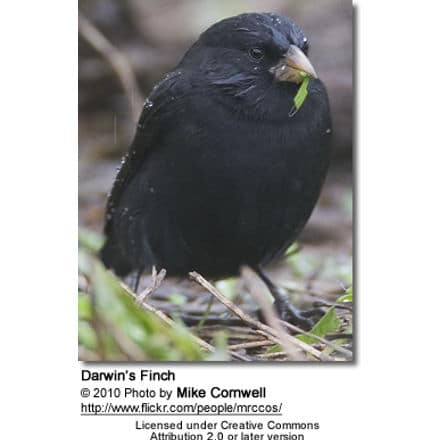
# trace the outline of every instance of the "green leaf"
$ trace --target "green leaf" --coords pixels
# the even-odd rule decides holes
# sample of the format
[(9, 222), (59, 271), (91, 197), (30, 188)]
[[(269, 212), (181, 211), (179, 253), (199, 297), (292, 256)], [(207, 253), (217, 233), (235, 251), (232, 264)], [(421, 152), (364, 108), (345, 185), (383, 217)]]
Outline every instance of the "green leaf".
[[(96, 255), (103, 242), (100, 235), (86, 229), (79, 229), (79, 271), (87, 280), (87, 293), (80, 291), (78, 295), (78, 336), (80, 345), (95, 354), (99, 360), (117, 361), (129, 358), (156, 361), (200, 361), (205, 359), (209, 354), (199, 346), (183, 323), (178, 321), (171, 327), (152, 312), (146, 310), (136, 303), (132, 293), (114, 274), (104, 268)], [(180, 296), (171, 299), (181, 305), (185, 298)], [(222, 355), (222, 359), (228, 357), (227, 353)]]
[[(328, 310), (324, 316), (320, 319), (310, 331), (309, 333), (320, 337), (324, 337), (328, 334), (337, 332), (341, 325), (341, 320), (336, 316), (335, 311), (335, 307), (333, 306), (328, 309)], [(306, 335), (298, 335), (297, 338), (309, 344), (317, 342), (316, 338)]]
[(284, 258), (289, 258), (299, 253), (300, 249), (300, 247), (297, 242), (295, 242), (285, 251)]
[(310, 77), (306, 76), (302, 82), (298, 91), (294, 98), (294, 103), (296, 110), (299, 110), (300, 108), (303, 104), (307, 97), (308, 93), (308, 87), (310, 79)]
[(104, 243), (104, 238), (99, 234), (89, 229), (84, 228), (80, 227), (78, 232), (79, 246), (85, 248), (96, 255)]
[(353, 300), (353, 291), (352, 287), (351, 287), (346, 290), (345, 294), (344, 294), (338, 298), (336, 302), (338, 303), (351, 302), (352, 304)]
[(90, 350), (97, 350), (97, 338), (95, 332), (92, 327), (88, 322), (80, 320), (78, 323), (78, 337), (79, 343), (85, 347)]
[(284, 349), (278, 344), (276, 344), (270, 347), (270, 348), (266, 350), (266, 353), (275, 353), (280, 352)]
[(86, 320), (91, 320), (92, 318), (92, 309), (89, 296), (83, 292), (79, 292), (78, 297), (78, 315), (79, 319)]
[(115, 328), (142, 349), (145, 354), (145, 359), (168, 361), (184, 360), (189, 361), (203, 360), (204, 354), (200, 348), (190, 336), (189, 332), (183, 325), (172, 328), (167, 325), (152, 313), (144, 310), (138, 305), (126, 289), (113, 274), (105, 269), (100, 262), (96, 260), (94, 270), (91, 277), (95, 292), (97, 314), (102, 317), (104, 322), (111, 322)]

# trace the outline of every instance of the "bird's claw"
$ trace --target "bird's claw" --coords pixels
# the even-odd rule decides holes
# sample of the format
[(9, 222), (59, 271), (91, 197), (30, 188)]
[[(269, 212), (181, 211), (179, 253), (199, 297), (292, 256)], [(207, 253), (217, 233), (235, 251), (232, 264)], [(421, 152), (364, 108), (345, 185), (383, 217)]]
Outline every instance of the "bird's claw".
[(275, 301), (274, 305), (278, 313), (281, 320), (285, 321), (297, 326), (306, 331), (310, 330), (319, 320), (323, 316), (324, 312), (320, 309), (317, 308), (303, 311), (296, 309), (291, 303), (286, 300), (279, 301)]

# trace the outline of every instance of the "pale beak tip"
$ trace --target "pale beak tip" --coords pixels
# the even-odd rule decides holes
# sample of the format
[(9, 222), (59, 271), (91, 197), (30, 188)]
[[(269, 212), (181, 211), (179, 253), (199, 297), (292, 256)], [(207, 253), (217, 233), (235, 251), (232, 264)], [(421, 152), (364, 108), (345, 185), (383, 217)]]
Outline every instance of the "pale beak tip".
[(296, 46), (291, 45), (286, 55), (287, 65), (292, 68), (302, 72), (315, 79), (318, 79), (318, 76), (313, 66), (308, 58), (301, 49)]

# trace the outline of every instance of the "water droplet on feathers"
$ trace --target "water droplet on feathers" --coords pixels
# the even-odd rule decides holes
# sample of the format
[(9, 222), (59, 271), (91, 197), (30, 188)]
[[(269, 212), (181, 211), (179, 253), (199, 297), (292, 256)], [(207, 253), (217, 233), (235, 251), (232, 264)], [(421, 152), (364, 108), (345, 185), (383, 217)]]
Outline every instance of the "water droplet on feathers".
[(153, 106), (153, 102), (148, 98), (147, 98), (144, 103), (144, 108), (151, 108)]

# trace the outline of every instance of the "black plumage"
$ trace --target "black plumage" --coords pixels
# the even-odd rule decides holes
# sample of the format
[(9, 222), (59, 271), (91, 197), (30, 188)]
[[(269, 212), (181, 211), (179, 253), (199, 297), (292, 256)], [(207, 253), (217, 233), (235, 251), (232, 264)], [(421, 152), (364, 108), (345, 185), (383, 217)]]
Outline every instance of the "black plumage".
[[(183, 275), (195, 270), (209, 277), (222, 277), (236, 274), (242, 265), (248, 265), (258, 270), (281, 254), (296, 239), (306, 223), (317, 201), (330, 160), (330, 115), (326, 91), (307, 59), (308, 43), (302, 31), (290, 18), (269, 14), (244, 14), (223, 20), (205, 31), (185, 55), (174, 71), (166, 75), (154, 89), (145, 103), (131, 148), (123, 160), (108, 201), (105, 229), (106, 242), (101, 254), (103, 262), (121, 276), (134, 271), (140, 272), (151, 267), (165, 268), (170, 275)], [(296, 112), (292, 112), (293, 100), (301, 81), (297, 73), (302, 69), (311, 75), (306, 101)]]

